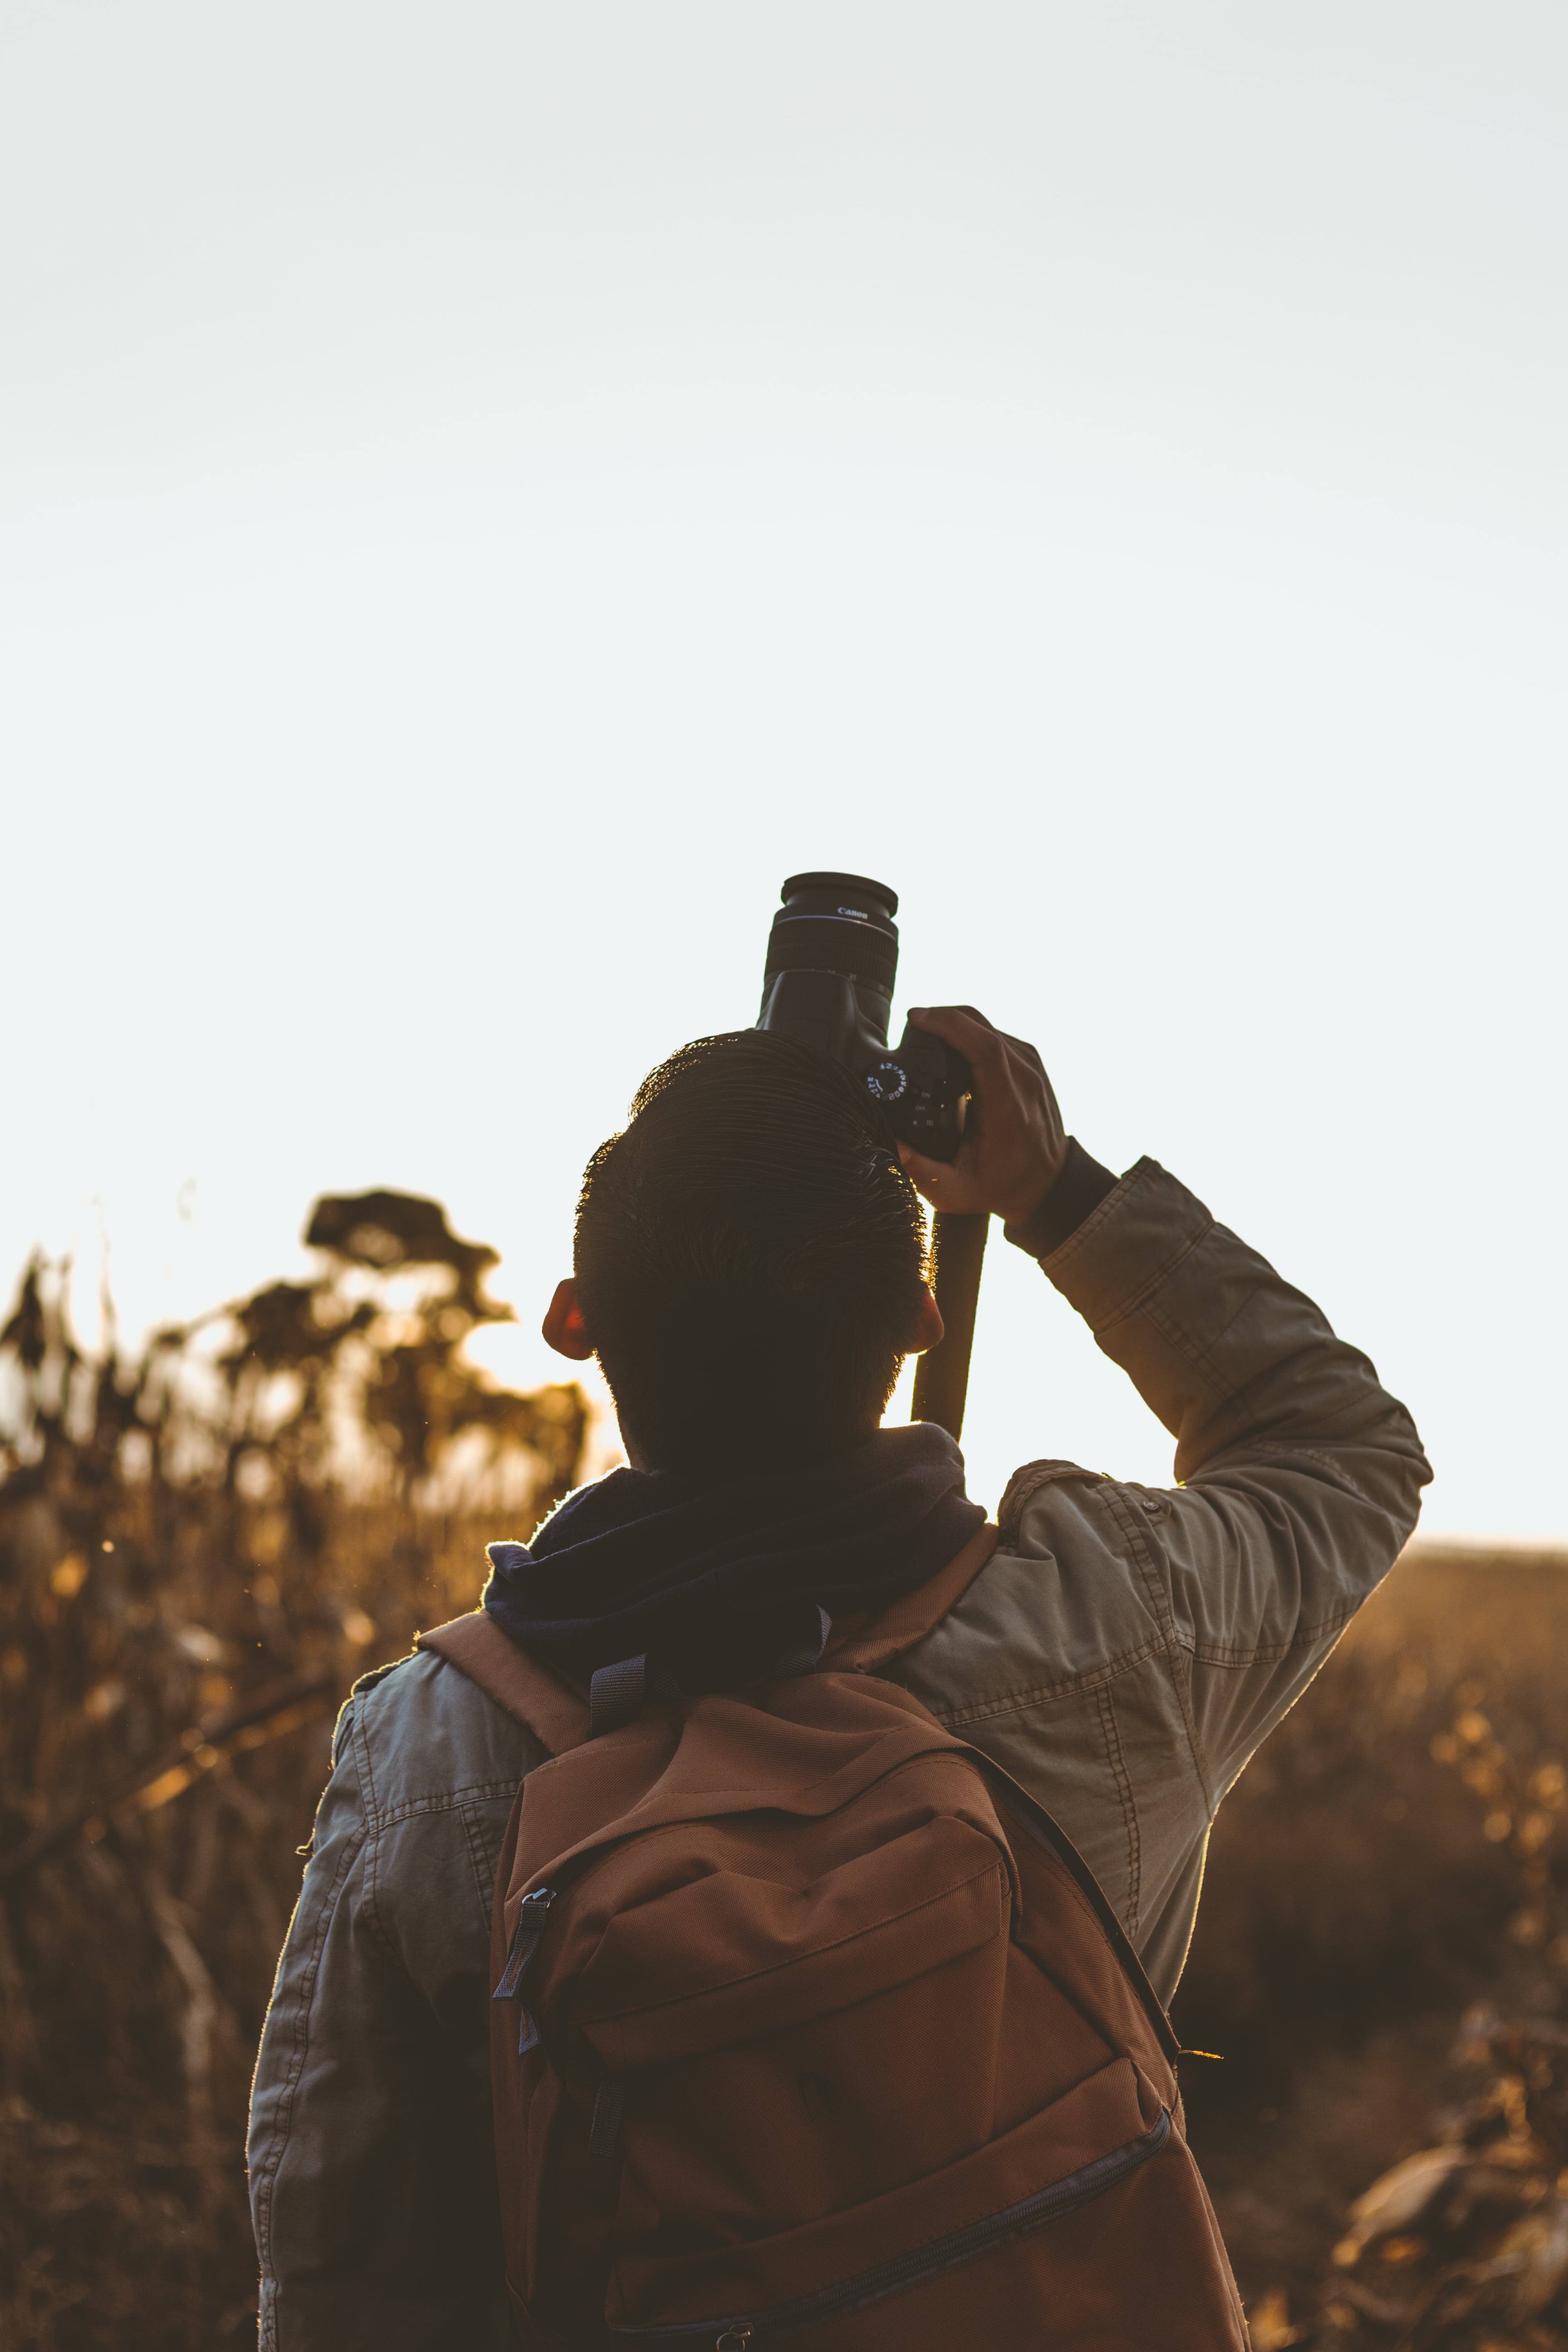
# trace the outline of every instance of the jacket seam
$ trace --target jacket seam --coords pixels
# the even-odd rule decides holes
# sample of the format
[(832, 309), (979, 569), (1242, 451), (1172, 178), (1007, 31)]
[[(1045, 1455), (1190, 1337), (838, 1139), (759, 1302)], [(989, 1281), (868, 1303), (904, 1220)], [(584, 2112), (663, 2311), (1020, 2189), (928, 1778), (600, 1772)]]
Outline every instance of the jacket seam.
[(382, 1848), (381, 1830), (379, 1826), (367, 1843), (364, 1894), (359, 1914), (367, 1931), (394, 1968), (406, 1971), (395, 1939), (381, 1916), (379, 1906)]
[(1134, 1794), (1120, 1736), (1111, 1690), (1108, 1685), (1097, 1693), (1097, 1705), (1110, 1765), (1121, 1799), (1127, 1841), (1129, 1891), (1125, 1927), (1130, 1938), (1137, 1938), (1141, 1897), (1141, 1850), (1140, 1831)]
[(1180, 1706), (1190, 1753), (1205, 1806), (1212, 1813), (1214, 1799), (1207, 1762), (1194, 1709), (1191, 1685), (1192, 1656), (1177, 1634), (1167, 1579), (1163, 1580), (1152, 1544), (1149, 1523), (1133, 1515), (1121, 1490), (1110, 1481), (1100, 1491), (1108, 1512), (1121, 1530), (1144, 1577), (1152, 1596), (1155, 1596), (1171, 1683)]
[[(400, 1941), (381, 1916), (380, 1901), (383, 1881), (383, 1853), (387, 1832), (405, 1823), (414, 1815), (406, 1810), (380, 1823), (367, 1843), (365, 1891), (360, 1915), (368, 1931), (393, 1967), (412, 1981), (412, 1974)], [(455, 1804), (441, 1804), (417, 1809), (434, 1815), (460, 1811)]]
[(1112, 1660), (1064, 1680), (1038, 1683), (988, 1696), (984, 1700), (948, 1709), (930, 1699), (921, 1702), (944, 1727), (952, 1727), (1026, 1711), (1035, 1706), (1095, 1694), (1151, 1660), (1164, 1654), (1165, 1644), (1156, 1637)]
[(368, 1732), (365, 1717), (366, 1710), (362, 1706), (357, 1709), (352, 1730), (350, 1744), (356, 1756), (368, 1829), (373, 1834), (379, 1826), (377, 1801)]
[[(1204, 1373), (1223, 1402), (1239, 1392), (1216, 1373), (1215, 1352), (1262, 1289), (1267, 1288), (1267, 1283), (1256, 1276), (1245, 1296), (1239, 1300), (1232, 1313), (1203, 1342), (1194, 1344), (1175, 1327), (1162, 1320), (1162, 1328), (1173, 1342), (1181, 1341), (1190, 1361)], [(1286, 1358), (1269, 1368), (1270, 1379), (1293, 1360)], [(1217, 1228), (1211, 1220), (1210, 1232)]]
[(352, 1693), (344, 1702), (334, 1725), (330, 1748), (330, 1769), (336, 1769), (341, 1759), (342, 1749), (352, 1743), (357, 1713), (357, 1703)]
[(461, 1783), (447, 1790), (427, 1791), (418, 1797), (400, 1801), (377, 1819), (377, 1832), (385, 1832), (416, 1818), (460, 1809), (464, 1804), (510, 1799), (515, 1795), (520, 1775), (503, 1779)]
[(1184, 1235), (1159, 1265), (1146, 1276), (1141, 1285), (1133, 1289), (1095, 1327), (1097, 1334), (1112, 1329), (1120, 1323), (1131, 1319), (1141, 1312), (1148, 1312), (1151, 1302), (1177, 1269), (1201, 1244), (1214, 1227), (1213, 1219), (1198, 1232)]
[[(1131, 1314), (1141, 1314), (1193, 1370), (1217, 1407), (1230, 1402), (1238, 1391), (1216, 1374), (1213, 1350), (1226, 1332), (1217, 1333), (1213, 1341), (1196, 1342), (1182, 1320), (1171, 1315), (1149, 1291), (1121, 1320), (1131, 1319)], [(1175, 1270), (1173, 1264), (1165, 1273)]]
[(1326, 1474), (1328, 1484), (1375, 1509), (1387, 1511), (1342, 1464), (1310, 1440), (1294, 1443), (1275, 1439), (1257, 1445), (1244, 1439), (1235, 1441), (1192, 1473), (1187, 1485), (1197, 1491), (1205, 1481), (1223, 1481), (1230, 1471), (1242, 1471), (1259, 1466), (1291, 1468), (1304, 1463), (1311, 1464)]
[(482, 1913), (488, 1924), (493, 1907), (496, 1873), (499, 1863), (499, 1847), (495, 1863), (487, 1866), (488, 1858), (480, 1829), (479, 1806), (466, 1803), (459, 1810), (465, 1843), (469, 1856)]
[(1075, 1464), (1054, 1460), (1022, 1465), (1008, 1481), (998, 1513), (999, 1541), (996, 1556), (1024, 1557), (1008, 1549), (1007, 1538), (1017, 1534), (1025, 1509), (1047, 1487), (1078, 1479), (1094, 1486), (1109, 1475)]
[(1175, 1631), (1172, 1595), (1145, 1539), (1145, 1529), (1129, 1510), (1118, 1482), (1107, 1479), (1097, 1491), (1097, 1496), (1117, 1529), (1124, 1538), (1132, 1556), (1131, 1563), (1143, 1586), (1147, 1602), (1160, 1630), (1163, 1645), (1169, 1648)]
[(1094, 1320), (1092, 1327), (1097, 1338), (1142, 1312), (1150, 1312), (1150, 1303), (1174, 1273), (1216, 1227), (1212, 1216), (1199, 1231), (1184, 1234), (1155, 1268), (1104, 1314), (1103, 1319)]
[(1244, 1651), (1221, 1643), (1194, 1641), (1182, 1643), (1182, 1646), (1195, 1663), (1224, 1668), (1241, 1669), (1257, 1664), (1279, 1663), (1298, 1651), (1309, 1649), (1345, 1630), (1364, 1603), (1360, 1598), (1310, 1626), (1300, 1629), (1290, 1640)]

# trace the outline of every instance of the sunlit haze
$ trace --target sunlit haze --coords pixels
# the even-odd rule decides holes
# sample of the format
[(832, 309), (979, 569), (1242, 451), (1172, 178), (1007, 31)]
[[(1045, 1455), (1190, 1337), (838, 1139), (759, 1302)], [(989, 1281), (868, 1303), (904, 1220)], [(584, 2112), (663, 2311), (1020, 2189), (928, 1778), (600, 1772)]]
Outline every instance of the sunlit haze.
[[(534, 1335), (568, 1248), (577, 1176), (650, 1064), (688, 1036), (755, 1019), (767, 926), (786, 873), (828, 864), (882, 877), (901, 894), (900, 1005), (966, 1000), (1041, 1046), (1073, 1131), (1115, 1169), (1151, 1152), (1318, 1299), (1415, 1412), (1437, 1467), (1428, 1532), (1561, 1538), (1563, 809), (1568, 18), (1542, 5), (1112, 5), (588, 0), (575, 6), (17, 3), (0, 38), (5, 334), (0, 446), (8, 1135), (0, 1174), (0, 1280), (37, 1244), (78, 1257), (80, 1322), (92, 1332), (101, 1246), (131, 1332), (292, 1270), (313, 1196), (384, 1184), (439, 1196), (459, 1233), (495, 1244), (520, 1321), (486, 1359), (518, 1382), (566, 1375)], [(981, 1500), (1039, 1454), (1164, 1481), (1170, 1444), (1031, 1264), (994, 1237), (982, 1299), (966, 1450)]]

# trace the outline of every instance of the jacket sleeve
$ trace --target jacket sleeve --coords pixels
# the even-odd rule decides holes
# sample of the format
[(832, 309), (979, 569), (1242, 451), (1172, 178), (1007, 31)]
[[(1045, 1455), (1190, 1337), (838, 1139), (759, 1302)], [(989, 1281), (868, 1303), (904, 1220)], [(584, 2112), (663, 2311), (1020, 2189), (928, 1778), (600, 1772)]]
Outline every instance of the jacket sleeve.
[(1262, 1738), (1289, 1708), (1358, 1608), (1388, 1570), (1416, 1522), (1420, 1491), (1431, 1475), (1409, 1412), (1383, 1390), (1367, 1358), (1335, 1336), (1323, 1314), (1155, 1162), (1142, 1160), (1041, 1264), (1175, 1439), (1176, 1488), (1154, 1495), (1126, 1489), (1124, 1539), (1182, 1664), (1194, 1749), (1211, 1811)]
[(252, 2210), (261, 2268), (260, 2352), (485, 2352), (510, 2342), (498, 2297), (500, 2265), (488, 2086), (488, 1893), (509, 1800), (477, 1806), (445, 1790), (383, 1817), (364, 1735), (365, 1697), (353, 1698), (341, 1717), (302, 1890), (279, 1963), (254, 2078), (249, 2147)]

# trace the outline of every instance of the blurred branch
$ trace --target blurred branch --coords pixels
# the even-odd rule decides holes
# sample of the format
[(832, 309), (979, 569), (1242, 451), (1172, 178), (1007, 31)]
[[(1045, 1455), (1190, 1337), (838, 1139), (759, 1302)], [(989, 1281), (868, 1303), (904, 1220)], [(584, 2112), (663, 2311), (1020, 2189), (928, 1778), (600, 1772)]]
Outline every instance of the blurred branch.
[(0, 1858), (0, 1884), (11, 1883), (77, 1836), (99, 1825), (99, 1836), (109, 1821), (152, 1811), (183, 1792), (226, 1755), (246, 1750), (296, 1728), (314, 1713), (317, 1701), (335, 1695), (337, 1677), (324, 1671), (289, 1678), (254, 1695), (245, 1703), (201, 1719), (112, 1794), (80, 1805), (57, 1822), (46, 1825)]
[(190, 2121), (198, 2141), (204, 2140), (209, 2129), (212, 2042), (220, 2007), (212, 1979), (177, 1906), (160, 1878), (147, 1873), (146, 1894), (153, 1923), (185, 1997), (181, 2027), (181, 2053)]

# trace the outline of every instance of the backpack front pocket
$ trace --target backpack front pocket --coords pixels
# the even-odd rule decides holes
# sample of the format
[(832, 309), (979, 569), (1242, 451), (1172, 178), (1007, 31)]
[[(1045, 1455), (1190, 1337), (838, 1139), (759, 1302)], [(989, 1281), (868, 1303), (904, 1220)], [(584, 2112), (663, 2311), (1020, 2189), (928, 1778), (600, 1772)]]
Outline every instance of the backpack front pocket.
[(1015, 2130), (943, 2168), (883, 2195), (774, 2236), (684, 2252), (616, 2251), (607, 2315), (615, 2332), (628, 2341), (709, 2350), (724, 2336), (752, 2352), (795, 2336), (814, 2347), (854, 2343), (859, 2331), (847, 2324), (893, 2296), (955, 2277), (1113, 2191), (1166, 2148), (1171, 2120), (1127, 2058), (1108, 2064)]
[(804, 1887), (732, 1868), (713, 1869), (612, 1915), (574, 1985), (563, 2021), (583, 2034), (611, 2074), (686, 2059), (852, 2006), (998, 1939), (1006, 1941), (1013, 1889), (1005, 1858), (994, 1840), (963, 1821), (938, 1815), (868, 1855), (858, 1856)]

